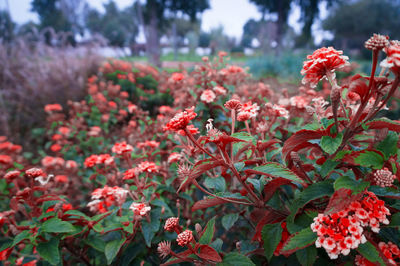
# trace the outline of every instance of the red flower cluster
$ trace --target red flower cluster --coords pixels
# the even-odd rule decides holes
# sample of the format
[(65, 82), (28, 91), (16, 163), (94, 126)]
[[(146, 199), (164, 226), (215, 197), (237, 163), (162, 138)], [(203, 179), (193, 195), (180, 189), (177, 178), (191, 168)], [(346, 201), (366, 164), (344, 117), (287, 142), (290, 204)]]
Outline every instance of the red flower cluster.
[(133, 151), (133, 147), (125, 142), (124, 140), (123, 142), (119, 143), (115, 143), (113, 147), (112, 148), (112, 152), (120, 155), (126, 153), (131, 152)]
[(194, 107), (190, 108), (189, 108), (184, 111), (177, 114), (168, 122), (164, 128), (164, 131), (171, 130), (177, 132), (177, 131), (185, 129), (189, 122), (194, 119), (197, 115), (194, 111)]
[(178, 243), (178, 245), (183, 246), (184, 246), (190, 243), (193, 239), (193, 235), (192, 231), (188, 230), (185, 230), (185, 231), (179, 234), (176, 239)]
[(134, 214), (140, 216), (145, 216), (149, 211), (150, 213), (151, 207), (143, 203), (139, 203), (133, 202), (129, 208), (133, 211)]
[(207, 103), (210, 103), (214, 101), (216, 97), (215, 93), (211, 90), (207, 89), (208, 90), (204, 90), (200, 97), (200, 100)]
[(256, 117), (260, 108), (257, 104), (257, 103), (252, 104), (252, 102), (251, 101), (244, 104), (240, 107), (239, 112), (237, 118), (240, 121), (245, 121), (251, 118)]
[[(388, 242), (387, 244), (383, 242), (378, 243), (379, 248), (388, 261), (389, 261), (390, 265), (399, 265), (400, 254), (400, 250), (397, 245), (393, 244), (392, 242)], [(362, 256), (361, 255), (357, 255), (355, 259), (355, 265), (360, 266), (373, 266), (377, 264), (371, 262)], [(398, 261), (396, 263), (395, 259), (396, 260)]]
[(169, 232), (174, 232), (176, 227), (177, 229), (179, 226), (179, 218), (175, 217), (171, 217), (169, 218), (168, 218), (165, 224), (164, 229), (165, 230)]
[(92, 201), (87, 204), (91, 211), (103, 213), (108, 211), (107, 208), (113, 205), (120, 206), (124, 203), (127, 195), (128, 191), (122, 188), (116, 186), (110, 187), (106, 185), (102, 188), (98, 188), (92, 192), (91, 197)]
[(276, 256), (279, 256), (280, 254), (281, 249), (282, 249), (284, 244), (287, 240), (290, 235), (287, 229), (287, 225), (286, 222), (282, 222), (281, 226), (283, 230), (282, 232), (281, 239), (281, 240), (278, 245), (273, 254)]
[(144, 142), (140, 142), (136, 144), (136, 146), (138, 149), (151, 148), (158, 148), (160, 144), (159, 142), (152, 140), (147, 140)]
[(104, 154), (96, 155), (94, 154), (85, 159), (84, 164), (85, 167), (87, 168), (92, 167), (96, 165), (101, 164), (109, 165), (113, 163), (114, 162), (114, 158), (110, 155), (108, 154)]
[(150, 173), (159, 172), (157, 171), (161, 168), (153, 162), (145, 161), (139, 164), (137, 168), (138, 168), (140, 172), (146, 172)]
[(392, 44), (385, 48), (385, 51), (387, 55), (387, 59), (386, 59), (388, 64), (391, 68), (391, 69), (395, 74), (400, 75), (400, 44), (396, 42), (392, 42), (390, 43)]
[(305, 76), (302, 81), (303, 84), (308, 84), (312, 87), (316, 87), (317, 83), (329, 73), (333, 75), (335, 70), (343, 67), (348, 65), (348, 57), (342, 55), (344, 51), (336, 50), (332, 47), (323, 47), (318, 49), (311, 55), (306, 56), (308, 60), (303, 63), (303, 68), (300, 73)]
[(319, 214), (311, 225), (312, 231), (316, 232), (318, 236), (316, 243), (315, 241), (316, 247), (324, 247), (330, 258), (334, 259), (338, 258), (339, 254), (348, 255), (351, 249), (356, 249), (361, 243), (365, 243), (366, 239), (363, 233), (365, 227), (370, 226), (372, 231), (379, 232), (379, 227), (380, 223), (389, 224), (389, 220), (385, 217), (390, 214), (389, 210), (384, 206), (384, 202), (378, 199), (374, 193), (366, 191), (361, 200), (352, 202), (347, 208), (339, 212), (327, 215)]
[(44, 108), (45, 112), (49, 113), (58, 111), (62, 111), (62, 106), (59, 104), (47, 104)]

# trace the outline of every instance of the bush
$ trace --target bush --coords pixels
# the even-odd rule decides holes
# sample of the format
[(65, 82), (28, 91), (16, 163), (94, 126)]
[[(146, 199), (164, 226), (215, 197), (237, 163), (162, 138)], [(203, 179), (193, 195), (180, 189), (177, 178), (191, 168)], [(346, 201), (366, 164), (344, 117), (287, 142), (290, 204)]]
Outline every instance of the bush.
[[(99, 75), (88, 78), (88, 93), (83, 101), (69, 103), (68, 116), (59, 104), (47, 105), (46, 142), (40, 162), (28, 161), (21, 155), (22, 147), (0, 139), (1, 203), (0, 224), (2, 228), (0, 258), (16, 264), (47, 262), (51, 264), (92, 265), (182, 264), (187, 263), (209, 265), (331, 265), (335, 264), (386, 265), (399, 263), (399, 186), (398, 136), (400, 129), (398, 121), (376, 117), (391, 99), (400, 83), (400, 47), (397, 42), (385, 42), (380, 35), (371, 38), (373, 54), (372, 69), (376, 69), (378, 55), (383, 48), (387, 55), (386, 68), (369, 76), (356, 75), (340, 81), (334, 74), (348, 66), (347, 58), (331, 47), (318, 49), (302, 64), (303, 84), (295, 96), (274, 92), (268, 85), (251, 78), (244, 69), (226, 63), (222, 52), (213, 62), (206, 59), (191, 72), (161, 73), (150, 67), (134, 68), (127, 62), (112, 61), (103, 65)], [(152, 106), (157, 112), (155, 117), (136, 104), (133, 89), (140, 88), (139, 79), (147, 76), (158, 83), (158, 92), (174, 99), (172, 105)], [(328, 79), (320, 91), (314, 89), (323, 79)]]

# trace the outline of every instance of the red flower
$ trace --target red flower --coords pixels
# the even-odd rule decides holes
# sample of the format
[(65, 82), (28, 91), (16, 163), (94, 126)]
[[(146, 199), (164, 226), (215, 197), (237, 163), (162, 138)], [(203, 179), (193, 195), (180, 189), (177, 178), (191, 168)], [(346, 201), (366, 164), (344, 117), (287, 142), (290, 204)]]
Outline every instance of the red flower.
[(179, 218), (175, 217), (172, 217), (168, 218), (165, 224), (164, 229), (165, 230), (169, 232), (173, 232), (175, 229), (175, 228), (179, 227)]
[(343, 56), (343, 51), (336, 50), (332, 47), (323, 47), (313, 52), (315, 53), (307, 56), (308, 61), (303, 62), (303, 68), (300, 73), (305, 76), (302, 81), (303, 84), (310, 84), (311, 87), (316, 87), (317, 83), (329, 73), (334, 74), (335, 69), (341, 68), (349, 64), (347, 60), (348, 58), (347, 56)]
[(190, 108), (189, 108), (184, 111), (177, 114), (168, 122), (164, 128), (164, 131), (171, 130), (177, 132), (178, 130), (182, 130), (185, 129), (189, 122), (194, 119), (197, 115), (194, 111), (194, 107)]
[(146, 172), (153, 173), (158, 171), (160, 167), (153, 162), (144, 161), (138, 165), (138, 170), (139, 168), (140, 172)]
[(391, 69), (392, 71), (398, 75), (400, 75), (400, 45), (399, 43), (391, 42), (391, 45), (385, 48), (385, 51), (387, 55), (387, 59), (386, 60), (388, 65)]
[(182, 73), (176, 72), (177, 73), (173, 73), (171, 77), (171, 80), (175, 82), (176, 82), (180, 81), (184, 79), (184, 75)]
[(62, 106), (59, 104), (47, 104), (44, 108), (45, 112), (49, 113), (57, 111), (62, 111)]
[(112, 152), (113, 152), (120, 155), (121, 154), (134, 151), (132, 146), (128, 144), (125, 141), (120, 143), (115, 143), (113, 147), (112, 148)]
[(129, 169), (124, 172), (123, 176), (123, 180), (130, 180), (135, 178), (137, 174), (138, 170), (137, 168), (132, 168), (134, 169)]
[(200, 97), (200, 100), (204, 102), (209, 103), (213, 102), (216, 97), (215, 93), (211, 90), (208, 89), (204, 91), (203, 92)]

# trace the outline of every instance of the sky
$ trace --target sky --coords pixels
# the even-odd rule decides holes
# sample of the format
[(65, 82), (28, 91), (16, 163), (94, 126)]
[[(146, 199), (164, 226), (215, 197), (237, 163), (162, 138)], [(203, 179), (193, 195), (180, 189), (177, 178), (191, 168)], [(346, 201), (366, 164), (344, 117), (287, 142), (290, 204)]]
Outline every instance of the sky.
[[(202, 16), (202, 29), (208, 31), (212, 28), (222, 25), (228, 35), (240, 40), (243, 30), (243, 26), (249, 18), (260, 19), (260, 14), (255, 5), (250, 3), (248, 0), (210, 0), (210, 6), (211, 8), (205, 11)], [(31, 0), (8, 0), (12, 18), (15, 21), (20, 24), (30, 21), (38, 22), (38, 16), (34, 13), (30, 11), (31, 6), (30, 5)], [(300, 15), (300, 10), (296, 7), (289, 17), (289, 24), (294, 28), (296, 32), (300, 32), (300, 25), (298, 22)], [(87, 0), (90, 6), (91, 6), (103, 11), (103, 3), (109, 2), (106, 0)], [(115, 0), (120, 9), (124, 8), (132, 4), (134, 0)], [(314, 32), (317, 38), (317, 44), (324, 35), (324, 33), (318, 30), (318, 26), (314, 28)], [(4, 8), (7, 2), (7, 0), (0, 0), (0, 8)], [(323, 8), (321, 12), (321, 16), (324, 17), (327, 11)]]

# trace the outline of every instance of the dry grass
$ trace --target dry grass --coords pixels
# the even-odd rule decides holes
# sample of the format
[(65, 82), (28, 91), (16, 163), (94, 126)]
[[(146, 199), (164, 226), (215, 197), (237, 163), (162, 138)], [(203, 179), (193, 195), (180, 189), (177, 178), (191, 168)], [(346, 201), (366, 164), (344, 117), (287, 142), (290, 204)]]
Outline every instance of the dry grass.
[(45, 115), (43, 108), (47, 103), (59, 103), (65, 107), (68, 100), (81, 100), (85, 94), (85, 84), (88, 77), (96, 73), (103, 59), (95, 53), (95, 47), (75, 48), (68, 46), (51, 47), (46, 45), (42, 34), (17, 39), (12, 43), (6, 44), (0, 43), (0, 135), (7, 135), (15, 142), (25, 144), (29, 143), (30, 130), (35, 127), (42, 127), (45, 122)]

